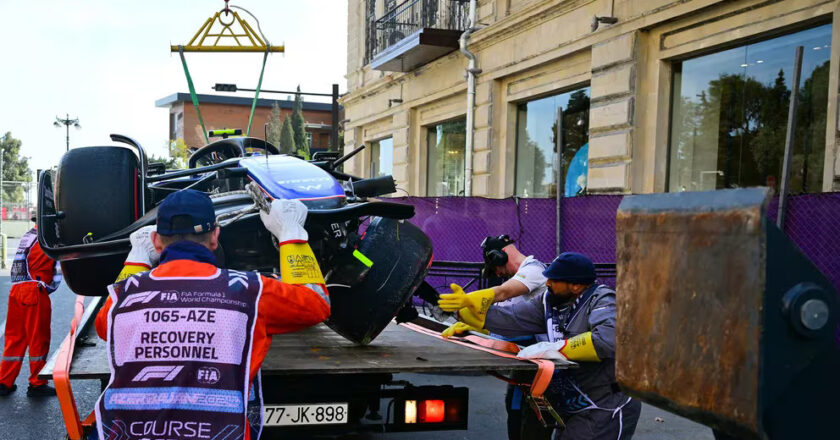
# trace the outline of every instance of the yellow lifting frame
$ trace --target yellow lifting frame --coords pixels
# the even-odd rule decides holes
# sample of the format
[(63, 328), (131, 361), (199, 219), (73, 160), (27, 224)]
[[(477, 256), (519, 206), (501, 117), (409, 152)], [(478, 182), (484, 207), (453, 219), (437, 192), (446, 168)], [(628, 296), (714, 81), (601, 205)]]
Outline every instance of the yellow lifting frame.
[[(207, 19), (186, 46), (171, 45), (171, 52), (180, 52), (179, 48), (182, 47), (183, 52), (257, 52), (261, 53), (270, 52), (284, 52), (284, 45), (277, 46), (267, 45), (246, 21), (242, 19), (235, 11), (228, 10), (233, 16), (233, 20), (226, 24), (222, 19), (221, 14), (227, 11), (223, 10), (215, 13), (213, 17)], [(219, 45), (221, 38), (233, 39), (238, 45)], [(223, 28), (217, 33), (211, 33), (212, 26), (217, 21)], [(235, 23), (239, 23), (243, 33), (237, 33), (230, 27)], [(246, 45), (241, 43), (240, 38), (250, 43)]]

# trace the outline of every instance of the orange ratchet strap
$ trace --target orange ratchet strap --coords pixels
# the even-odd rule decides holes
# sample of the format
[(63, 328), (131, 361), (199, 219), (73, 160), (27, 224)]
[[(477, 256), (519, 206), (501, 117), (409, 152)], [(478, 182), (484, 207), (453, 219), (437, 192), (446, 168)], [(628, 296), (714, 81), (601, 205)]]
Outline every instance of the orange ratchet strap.
[[(520, 360), (526, 360), (536, 364), (538, 369), (530, 386), (530, 390), (526, 395), (526, 399), (529, 405), (535, 413), (540, 423), (546, 428), (550, 427), (565, 429), (565, 423), (543, 394), (550, 382), (556, 365), (551, 361), (543, 359), (521, 359), (514, 355), (520, 351), (518, 346), (512, 342), (469, 335), (460, 337), (443, 338), (439, 333), (409, 322), (399, 324), (412, 330), (450, 342), (490, 353), (501, 357)], [(526, 386), (529, 384), (520, 384), (494, 374), (492, 375), (516, 386)], [(554, 420), (553, 425), (547, 421), (548, 417)]]
[(56, 390), (61, 412), (66, 426), (69, 440), (80, 440), (83, 435), (83, 429), (72, 391), (69, 378), (70, 368), (74, 350), (78, 328), (84, 314), (84, 296), (77, 295), (74, 307), (74, 315), (70, 327), (70, 332), (60, 346), (53, 371), (53, 379)]
[(479, 336), (469, 335), (462, 337), (443, 338), (439, 333), (415, 324), (406, 322), (399, 324), (412, 330), (454, 343), (493, 354), (501, 357), (523, 361), (524, 360), (531, 361), (537, 365), (538, 369), (530, 386), (530, 394), (533, 398), (541, 399), (544, 392), (550, 382), (552, 376), (555, 369), (555, 365), (552, 361), (543, 359), (524, 359), (518, 358), (514, 355), (519, 352), (519, 347), (511, 342), (478, 337)]

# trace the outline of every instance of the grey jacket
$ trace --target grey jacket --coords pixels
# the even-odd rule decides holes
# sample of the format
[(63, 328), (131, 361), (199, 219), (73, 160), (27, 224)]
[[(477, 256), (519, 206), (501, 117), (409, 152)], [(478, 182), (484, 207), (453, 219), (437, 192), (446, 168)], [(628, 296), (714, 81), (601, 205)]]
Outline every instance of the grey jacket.
[(615, 291), (604, 285), (594, 285), (580, 296), (589, 296), (584, 302), (577, 305), (573, 315), (564, 329), (561, 323), (555, 323), (553, 330), (548, 328), (548, 322), (552, 315), (567, 313), (572, 304), (558, 304), (556, 298), (549, 292), (541, 296), (499, 307), (491, 305), (486, 317), (485, 328), (494, 333), (507, 337), (548, 334), (548, 340), (553, 341), (569, 338), (591, 330), (593, 344), (601, 362), (581, 362), (579, 368), (566, 370), (556, 374), (566, 375), (595, 401), (613, 393), (612, 386), (615, 382), (615, 320), (616, 314)]

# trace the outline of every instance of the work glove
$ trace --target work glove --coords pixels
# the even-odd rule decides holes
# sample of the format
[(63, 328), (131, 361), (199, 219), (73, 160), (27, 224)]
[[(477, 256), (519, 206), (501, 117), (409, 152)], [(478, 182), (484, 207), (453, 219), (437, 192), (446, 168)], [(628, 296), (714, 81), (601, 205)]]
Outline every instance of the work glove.
[(517, 355), (517, 357), (528, 359), (538, 358), (565, 361), (599, 362), (600, 358), (598, 357), (592, 342), (591, 332), (586, 332), (565, 340), (561, 340), (554, 342), (540, 342), (527, 347), (521, 350)]
[(142, 266), (149, 269), (156, 266), (160, 260), (160, 255), (155, 248), (151, 238), (151, 232), (157, 228), (153, 225), (148, 225), (141, 228), (133, 232), (130, 236), (131, 249), (125, 262), (125, 265), (138, 266)]
[(443, 331), (441, 334), (442, 337), (447, 338), (465, 333), (469, 331), (475, 331), (480, 332), (485, 334), (489, 334), (489, 331), (481, 328), (477, 328), (460, 321), (453, 324)]
[(271, 204), (270, 212), (266, 213), (261, 210), (260, 217), (265, 226), (278, 240), (281, 245), (287, 242), (304, 242), (308, 241), (308, 233), (303, 227), (308, 211), (305, 205), (300, 200), (274, 199)]
[(532, 359), (539, 358), (543, 359), (568, 360), (568, 358), (560, 351), (566, 346), (567, 342), (566, 340), (560, 340), (555, 342), (541, 342), (525, 347), (517, 353), (517, 358), (528, 359)]
[(480, 290), (469, 293), (465, 293), (463, 289), (458, 285), (453, 283), (449, 286), (452, 290), (452, 294), (441, 294), (437, 305), (444, 311), (452, 312), (457, 311), (465, 307), (470, 309), (476, 316), (485, 316), (489, 307), (493, 304), (495, 295), (493, 288)]
[(456, 315), (458, 320), (474, 328), (483, 329), (485, 325), (485, 321), (486, 315), (478, 315), (474, 314), (470, 308), (464, 307), (458, 311)]

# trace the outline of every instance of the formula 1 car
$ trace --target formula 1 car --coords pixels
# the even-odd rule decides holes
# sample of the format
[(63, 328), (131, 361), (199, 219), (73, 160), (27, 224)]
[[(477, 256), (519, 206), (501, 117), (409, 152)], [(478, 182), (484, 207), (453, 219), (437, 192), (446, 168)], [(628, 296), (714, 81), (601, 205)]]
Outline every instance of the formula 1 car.
[(168, 171), (160, 164), (149, 164), (143, 148), (136, 141), (121, 135), (111, 135), (112, 140), (126, 145), (76, 148), (63, 155), (56, 172), (46, 171), (39, 176), (38, 241), (46, 254), (59, 261), (67, 284), (77, 295), (107, 296), (106, 286), (115, 280), (130, 249), (128, 236), (140, 227), (155, 223), (157, 206), (169, 193), (188, 188), (207, 192), (213, 200), (222, 234), (216, 256), (220, 267), (278, 274), (278, 246), (257, 215), (275, 198), (299, 199), (310, 209), (305, 226), (309, 234), (309, 242), (319, 262), (331, 295), (332, 315), (326, 325), (350, 340), (365, 345), (375, 338), (406, 303), (423, 280), (433, 259), (431, 241), (421, 230), (404, 220), (414, 216), (413, 205), (367, 199), (396, 191), (392, 176), (362, 179), (341, 172), (338, 166), (363, 149), (363, 145), (341, 158), (336, 153), (317, 156), (311, 161), (280, 154), (276, 147), (260, 139), (245, 137), (222, 139), (196, 150), (188, 160), (189, 169)]

